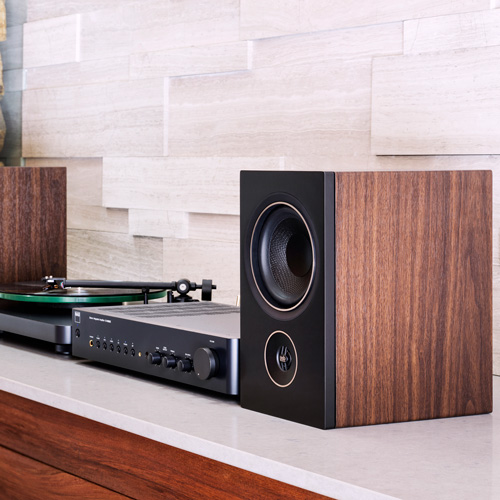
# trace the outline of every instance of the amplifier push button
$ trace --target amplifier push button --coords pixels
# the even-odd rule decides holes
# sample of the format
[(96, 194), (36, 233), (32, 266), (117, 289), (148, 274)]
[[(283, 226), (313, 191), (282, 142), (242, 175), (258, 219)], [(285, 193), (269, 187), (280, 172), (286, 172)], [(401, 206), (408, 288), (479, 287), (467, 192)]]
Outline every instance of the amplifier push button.
[(160, 353), (156, 352), (150, 352), (147, 357), (148, 362), (153, 365), (160, 365), (162, 361), (162, 357)]
[(191, 359), (189, 359), (185, 358), (187, 359), (182, 359), (177, 362), (177, 369), (182, 372), (190, 372), (192, 369), (192, 363)]
[(165, 355), (162, 360), (162, 366), (165, 368), (175, 368), (177, 365), (177, 359), (175, 356), (171, 355)]

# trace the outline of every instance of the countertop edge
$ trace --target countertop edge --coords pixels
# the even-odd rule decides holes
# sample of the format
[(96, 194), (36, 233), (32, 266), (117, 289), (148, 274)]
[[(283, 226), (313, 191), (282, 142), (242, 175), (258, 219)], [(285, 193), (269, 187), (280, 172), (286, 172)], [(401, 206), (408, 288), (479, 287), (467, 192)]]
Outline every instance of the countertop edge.
[[(171, 446), (269, 478), (276, 480), (326, 496), (332, 496), (345, 500), (393, 500), (397, 498), (391, 496), (295, 467), (239, 450), (171, 429), (110, 410), (19, 382), (13, 381), (4, 377), (0, 377), (0, 390), (70, 413)], [(164, 433), (168, 435), (167, 440)]]

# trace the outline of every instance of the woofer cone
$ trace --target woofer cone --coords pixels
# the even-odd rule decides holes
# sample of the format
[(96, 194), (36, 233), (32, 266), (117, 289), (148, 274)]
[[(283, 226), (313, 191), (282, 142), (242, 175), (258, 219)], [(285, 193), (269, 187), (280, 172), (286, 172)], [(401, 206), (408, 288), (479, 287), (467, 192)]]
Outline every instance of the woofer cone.
[(272, 307), (279, 310), (290, 310), (295, 308), (304, 300), (311, 286), (315, 267), (315, 252), (310, 230), (304, 218), (296, 208), (287, 203), (281, 202), (269, 205), (260, 215), (255, 224), (251, 241), (251, 264), (254, 280), (258, 290), (264, 300)]

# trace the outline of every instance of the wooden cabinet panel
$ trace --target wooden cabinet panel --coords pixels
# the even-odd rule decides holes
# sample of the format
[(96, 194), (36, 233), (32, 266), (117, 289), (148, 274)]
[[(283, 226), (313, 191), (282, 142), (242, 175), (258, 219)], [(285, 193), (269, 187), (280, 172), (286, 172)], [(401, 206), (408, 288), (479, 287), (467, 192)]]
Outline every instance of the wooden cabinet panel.
[(13, 283), (19, 281), (39, 280), (44, 276), (49, 274), (64, 276), (66, 272), (66, 170), (62, 168), (42, 168), (8, 167), (0, 169), (0, 231), (2, 235), (0, 243), (0, 283)]
[(125, 500), (129, 498), (52, 467), (0, 446), (0, 493), (2, 498), (12, 500), (54, 500), (66, 499), (71, 500)]
[(261, 499), (272, 500), (309, 498), (313, 500), (328, 498), (268, 478), (154, 441), (2, 391), (0, 391), (0, 444), (39, 461), (138, 500), (193, 499), (199, 500), (220, 498), (229, 499)]
[(337, 426), (361, 425), (492, 412), (492, 331), (491, 172), (414, 172), (336, 173), (336, 320)]

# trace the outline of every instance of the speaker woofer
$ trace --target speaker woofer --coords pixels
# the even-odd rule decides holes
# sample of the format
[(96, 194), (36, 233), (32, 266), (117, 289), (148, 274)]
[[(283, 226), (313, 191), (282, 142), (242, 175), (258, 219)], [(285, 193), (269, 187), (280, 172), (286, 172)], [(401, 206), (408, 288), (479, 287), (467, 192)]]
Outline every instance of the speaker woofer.
[(271, 307), (281, 310), (290, 310), (295, 308), (304, 300), (311, 286), (315, 267), (314, 247), (311, 233), (303, 216), (290, 204), (281, 202), (269, 205), (260, 215), (255, 224), (251, 241), (251, 262), (253, 276), (259, 292), (264, 299)]

